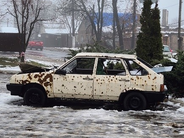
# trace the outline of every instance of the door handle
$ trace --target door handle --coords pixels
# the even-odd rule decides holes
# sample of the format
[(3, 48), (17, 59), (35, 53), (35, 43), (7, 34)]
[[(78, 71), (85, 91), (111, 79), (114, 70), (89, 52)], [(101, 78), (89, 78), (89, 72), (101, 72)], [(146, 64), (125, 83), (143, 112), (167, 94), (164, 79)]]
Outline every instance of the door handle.
[(131, 80), (123, 79), (119, 79), (119, 81), (123, 81), (128, 82)]

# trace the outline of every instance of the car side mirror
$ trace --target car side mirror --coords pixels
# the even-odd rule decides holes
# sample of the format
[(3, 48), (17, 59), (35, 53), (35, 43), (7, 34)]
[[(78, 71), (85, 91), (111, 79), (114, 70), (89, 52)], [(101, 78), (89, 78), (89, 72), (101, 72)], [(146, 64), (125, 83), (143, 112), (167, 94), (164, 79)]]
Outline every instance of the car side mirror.
[(66, 75), (66, 70), (61, 69), (57, 69), (55, 73), (56, 74)]

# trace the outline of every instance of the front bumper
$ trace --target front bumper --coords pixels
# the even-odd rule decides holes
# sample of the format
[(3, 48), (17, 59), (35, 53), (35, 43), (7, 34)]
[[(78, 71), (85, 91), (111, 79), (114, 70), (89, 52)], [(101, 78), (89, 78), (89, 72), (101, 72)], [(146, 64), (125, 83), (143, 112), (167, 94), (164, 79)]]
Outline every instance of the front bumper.
[(15, 95), (23, 97), (22, 88), (23, 90), (23, 85), (21, 84), (14, 84), (10, 83), (6, 85), (8, 91), (9, 90), (11, 93), (11, 95)]

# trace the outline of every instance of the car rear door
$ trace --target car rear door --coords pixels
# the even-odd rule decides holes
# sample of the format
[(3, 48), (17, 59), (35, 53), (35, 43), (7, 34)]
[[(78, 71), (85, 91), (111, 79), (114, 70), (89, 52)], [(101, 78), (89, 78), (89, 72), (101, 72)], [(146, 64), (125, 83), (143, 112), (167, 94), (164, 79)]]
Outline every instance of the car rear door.
[(94, 79), (94, 99), (107, 100), (117, 100), (119, 99), (119, 95), (127, 89), (130, 85), (130, 78), (128, 74), (127, 75), (126, 70), (124, 66), (123, 61), (122, 59), (103, 59), (103, 65), (104, 65), (103, 69), (105, 73), (101, 73), (101, 75), (98, 70), (101, 61), (100, 57), (97, 64), (97, 66), (96, 75)]

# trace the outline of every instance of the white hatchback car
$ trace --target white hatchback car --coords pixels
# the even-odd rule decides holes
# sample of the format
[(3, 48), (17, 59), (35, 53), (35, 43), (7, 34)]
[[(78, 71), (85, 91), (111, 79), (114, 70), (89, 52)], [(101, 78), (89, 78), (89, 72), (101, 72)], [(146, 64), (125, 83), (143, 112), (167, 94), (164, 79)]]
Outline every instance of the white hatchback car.
[(172, 58), (173, 56), (172, 49), (167, 45), (163, 45), (163, 56), (167, 58)]
[(118, 102), (121, 107), (126, 110), (142, 110), (147, 108), (150, 104), (154, 104), (163, 101), (165, 97), (164, 86), (164, 76), (155, 72), (150, 65), (140, 59), (134, 55), (117, 54), (109, 53), (78, 53), (78, 54), (56, 69), (46, 70), (40, 70), (36, 68), (35, 72), (34, 69), (21, 72), (12, 76), (8, 85), (7, 83), (7, 89), (11, 91), (11, 95), (17, 95), (23, 97), (26, 105), (37, 106), (44, 106), (48, 98), (72, 99), (79, 100), (83, 99), (93, 101)]

